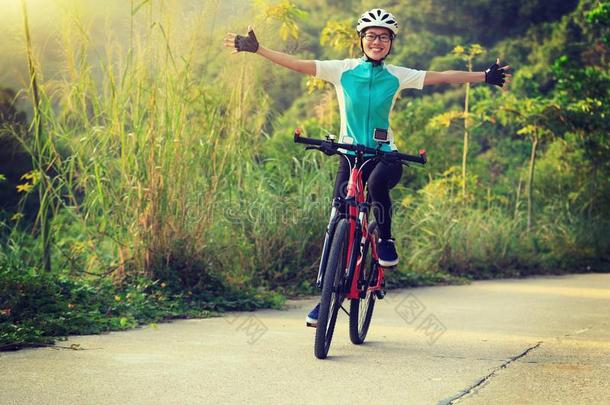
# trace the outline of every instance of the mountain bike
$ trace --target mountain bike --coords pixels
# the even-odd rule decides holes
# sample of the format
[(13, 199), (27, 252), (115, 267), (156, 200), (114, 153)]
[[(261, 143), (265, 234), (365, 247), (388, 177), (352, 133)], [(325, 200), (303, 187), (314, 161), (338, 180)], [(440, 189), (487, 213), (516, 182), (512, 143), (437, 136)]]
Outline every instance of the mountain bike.
[[(336, 142), (330, 137), (324, 140), (303, 137), (299, 128), (294, 131), (294, 141), (306, 145), (306, 149), (318, 150), (328, 155), (339, 155), (350, 163), (350, 173), (346, 198), (338, 197), (333, 199), (329, 222), (326, 229), (316, 284), (321, 290), (320, 310), (317, 323), (314, 347), (314, 354), (319, 359), (326, 359), (329, 350), (339, 309), (343, 310), (349, 317), (349, 331), (351, 343), (360, 344), (364, 342), (369, 329), (376, 300), (385, 298), (384, 268), (379, 265), (377, 252), (378, 228), (376, 223), (368, 221), (371, 204), (365, 194), (365, 186), (362, 179), (363, 168), (372, 162), (379, 161), (399, 162), (406, 165), (410, 162), (426, 164), (425, 150), (420, 150), (418, 156), (407, 155), (395, 151), (387, 152), (381, 150), (384, 139), (378, 140), (378, 148), (369, 148), (362, 145), (345, 144)], [(345, 299), (350, 299), (350, 308), (349, 312), (342, 306)], [(349, 160), (347, 150), (354, 153), (354, 165)], [(342, 214), (341, 206), (347, 207)]]

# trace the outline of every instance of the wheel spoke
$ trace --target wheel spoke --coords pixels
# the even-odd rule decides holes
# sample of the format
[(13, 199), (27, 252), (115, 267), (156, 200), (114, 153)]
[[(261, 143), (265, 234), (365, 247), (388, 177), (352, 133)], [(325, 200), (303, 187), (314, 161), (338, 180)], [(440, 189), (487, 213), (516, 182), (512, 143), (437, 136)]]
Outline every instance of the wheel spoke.
[(374, 280), (376, 277), (376, 262), (374, 256), (374, 243), (378, 238), (377, 225), (373, 223), (369, 228), (369, 231), (372, 236), (363, 251), (364, 259), (362, 262), (362, 273), (360, 277), (363, 282), (362, 291), (366, 292), (364, 298), (359, 299), (358, 302), (352, 301), (350, 309), (350, 338), (353, 344), (360, 344), (364, 343), (371, 321), (372, 314), (374, 309), (376, 298), (372, 288), (370, 288), (375, 286)]
[(368, 307), (368, 303), (370, 298), (370, 294), (371, 293), (367, 294), (367, 298), (361, 301), (359, 311), (359, 328), (361, 329), (363, 324), (366, 317), (366, 311)]

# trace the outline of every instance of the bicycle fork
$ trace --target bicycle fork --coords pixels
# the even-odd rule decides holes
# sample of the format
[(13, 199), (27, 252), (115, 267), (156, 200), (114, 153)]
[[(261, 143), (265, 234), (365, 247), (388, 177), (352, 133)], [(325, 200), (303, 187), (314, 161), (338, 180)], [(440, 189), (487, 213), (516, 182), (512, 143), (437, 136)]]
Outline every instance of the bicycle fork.
[(331, 212), (328, 224), (326, 230), (321, 259), (320, 261), (316, 285), (320, 289), (322, 289), (324, 276), (329, 253), (333, 239), (335, 228), (338, 221), (340, 217), (337, 213), (341, 204), (343, 203), (343, 198), (337, 197), (333, 199)]
[(348, 276), (346, 280), (345, 290), (348, 295), (347, 297), (351, 299), (356, 299), (360, 298), (360, 294), (357, 291), (361, 290), (361, 285), (363, 258), (364, 249), (367, 241), (364, 232), (363, 225), (365, 222), (371, 205), (368, 202), (356, 203), (358, 216), (356, 217), (353, 242), (350, 257), (348, 271)]

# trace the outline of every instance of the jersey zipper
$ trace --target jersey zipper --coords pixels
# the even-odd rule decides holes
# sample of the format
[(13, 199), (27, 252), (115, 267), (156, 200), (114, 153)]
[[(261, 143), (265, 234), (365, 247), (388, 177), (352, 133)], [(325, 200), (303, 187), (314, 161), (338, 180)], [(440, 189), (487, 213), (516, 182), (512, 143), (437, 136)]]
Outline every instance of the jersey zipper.
[(374, 67), (372, 63), (370, 65), (369, 81), (368, 102), (368, 110), (366, 126), (366, 130), (365, 137), (364, 136), (366, 146), (369, 147), (369, 136), (371, 136), (370, 126), (371, 104), (371, 95), (372, 81), (373, 71)]

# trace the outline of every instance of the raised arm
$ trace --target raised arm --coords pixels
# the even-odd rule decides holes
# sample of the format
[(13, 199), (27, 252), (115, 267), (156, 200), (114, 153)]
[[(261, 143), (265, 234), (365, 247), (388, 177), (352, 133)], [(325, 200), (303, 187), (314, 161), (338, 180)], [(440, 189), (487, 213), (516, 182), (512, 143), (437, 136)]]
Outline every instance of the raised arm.
[(248, 27), (248, 36), (243, 36), (232, 33), (228, 33), (224, 40), (224, 46), (233, 49), (233, 53), (243, 51), (255, 53), (279, 65), (301, 73), (314, 76), (316, 72), (315, 60), (303, 60), (288, 54), (272, 50), (260, 45), (253, 31), (252, 27)]
[(485, 71), (484, 72), (448, 71), (439, 72), (431, 71), (427, 71), (424, 81), (424, 85), (445, 84), (477, 83), (482, 82), (503, 87), (505, 83), (510, 83), (512, 75), (504, 73), (512, 68), (509, 65), (499, 68), (499, 58), (495, 64)]
[(313, 76), (316, 74), (316, 68), (314, 60), (303, 60), (288, 54), (276, 51), (260, 46), (257, 53), (263, 57), (277, 64), (301, 73)]

